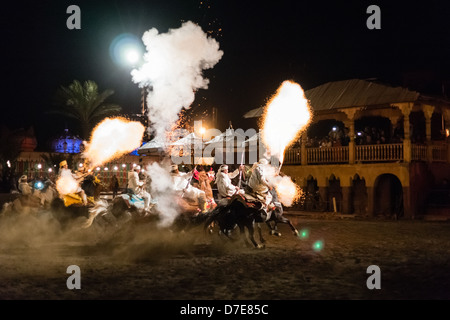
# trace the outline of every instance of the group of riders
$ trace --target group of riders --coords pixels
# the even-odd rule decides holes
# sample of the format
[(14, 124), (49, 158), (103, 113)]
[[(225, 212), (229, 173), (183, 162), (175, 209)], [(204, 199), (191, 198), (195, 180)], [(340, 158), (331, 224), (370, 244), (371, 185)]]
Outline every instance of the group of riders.
[[(172, 180), (174, 193), (181, 199), (195, 206), (198, 213), (205, 213), (220, 205), (226, 205), (234, 195), (239, 195), (250, 201), (259, 201), (262, 205), (262, 210), (269, 211), (273, 208), (272, 187), (267, 178), (265, 167), (269, 165), (267, 159), (261, 159), (250, 168), (242, 165), (231, 173), (227, 164), (221, 164), (216, 175), (212, 167), (208, 171), (202, 166), (197, 166), (189, 172), (181, 172), (176, 164), (170, 165), (170, 175)], [(66, 206), (76, 203), (83, 206), (88, 206), (94, 204), (94, 198), (91, 191), (87, 193), (85, 181), (93, 177), (99, 182), (95, 176), (87, 170), (87, 166), (82, 166), (74, 172), (68, 168), (68, 164), (66, 160), (59, 163), (58, 177), (70, 176), (77, 181), (77, 189), (67, 195), (60, 195), (64, 200)], [(137, 165), (128, 173), (126, 190), (126, 194), (135, 196), (143, 202), (143, 210), (145, 215), (150, 214), (153, 203), (148, 181), (150, 179), (141, 166)], [(29, 199), (29, 204), (37, 206), (43, 206), (42, 197), (33, 197), (34, 191), (25, 174), (19, 180), (18, 186), (20, 193)], [(215, 184), (217, 192), (213, 193), (212, 185)], [(239, 180), (234, 179), (239, 175)]]
[[(213, 209), (218, 205), (227, 205), (233, 196), (240, 195), (245, 199), (252, 201), (259, 201), (262, 205), (262, 210), (269, 211), (274, 207), (272, 193), (273, 186), (269, 182), (265, 168), (269, 165), (267, 160), (262, 158), (250, 168), (243, 165), (229, 173), (229, 166), (225, 164), (220, 165), (216, 175), (212, 167), (208, 171), (202, 166), (197, 166), (192, 170), (188, 172), (181, 172), (178, 165), (174, 164), (170, 165), (170, 175), (172, 180), (174, 193), (178, 198), (195, 205), (198, 213), (205, 213)], [(141, 174), (143, 170), (140, 166), (136, 166), (128, 174), (127, 192), (141, 198), (144, 203), (144, 210), (146, 215), (151, 211), (152, 203), (152, 197), (148, 187), (146, 174)], [(215, 184), (217, 192), (215, 194), (212, 187)], [(237, 183), (236, 179), (239, 174), (239, 179)]]

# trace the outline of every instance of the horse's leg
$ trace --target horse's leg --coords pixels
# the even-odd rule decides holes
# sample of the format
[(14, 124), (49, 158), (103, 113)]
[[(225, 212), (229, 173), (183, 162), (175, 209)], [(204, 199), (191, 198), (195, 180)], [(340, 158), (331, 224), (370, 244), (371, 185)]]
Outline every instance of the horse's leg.
[(247, 225), (249, 236), (249, 237), (255, 248), (260, 249), (265, 247), (265, 245), (263, 244), (258, 244), (254, 238), (254, 233), (253, 222)]
[(289, 226), (293, 232), (294, 235), (297, 236), (298, 236), (298, 231), (289, 219), (285, 217), (281, 216), (279, 217), (278, 218), (278, 222), (284, 223), (289, 225)]
[(260, 240), (261, 243), (265, 243), (266, 242), (264, 238), (263, 239), (262, 230), (260, 223), (257, 223), (258, 232)]
[(268, 226), (270, 230), (271, 231), (269, 231), (271, 235), (280, 236), (281, 236), (281, 234), (279, 231), (278, 233), (277, 222), (275, 219), (273, 226), (272, 227), (271, 221), (267, 221), (266, 223)]

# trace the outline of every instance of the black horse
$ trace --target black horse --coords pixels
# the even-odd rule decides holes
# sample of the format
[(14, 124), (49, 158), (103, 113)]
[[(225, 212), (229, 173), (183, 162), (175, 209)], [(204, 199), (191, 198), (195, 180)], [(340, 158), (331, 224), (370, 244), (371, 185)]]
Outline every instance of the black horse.
[[(219, 206), (211, 212), (204, 226), (206, 230), (211, 223), (215, 223), (219, 226), (221, 234), (231, 238), (232, 231), (238, 228), (241, 236), (244, 236), (244, 240), (247, 245), (252, 244), (257, 248), (264, 248), (265, 239), (262, 235), (261, 223), (265, 223), (269, 228), (271, 235), (281, 236), (277, 227), (278, 223), (283, 223), (288, 224), (295, 236), (298, 236), (298, 231), (288, 218), (283, 216), (283, 205), (279, 202), (275, 191), (272, 189), (273, 200), (272, 205), (272, 209), (268, 211), (264, 210), (262, 202), (258, 200), (250, 200), (241, 194), (237, 194), (232, 197), (225, 203), (219, 204)], [(258, 232), (260, 243), (257, 243), (254, 236), (255, 226)], [(248, 239), (245, 233), (246, 228), (248, 232)]]
[[(265, 239), (264, 239), (258, 225), (258, 229), (260, 238), (260, 244), (254, 239), (255, 222), (262, 221), (262, 203), (258, 201), (250, 203), (240, 194), (237, 194), (230, 198), (227, 204), (219, 204), (209, 215), (204, 224), (204, 229), (207, 230), (210, 226), (213, 223), (219, 227), (221, 234), (225, 235), (228, 239), (237, 240), (232, 236), (234, 231), (237, 227), (240, 232), (240, 238), (249, 246), (253, 246), (256, 248), (264, 248)], [(246, 228), (248, 232), (248, 238), (245, 232)]]

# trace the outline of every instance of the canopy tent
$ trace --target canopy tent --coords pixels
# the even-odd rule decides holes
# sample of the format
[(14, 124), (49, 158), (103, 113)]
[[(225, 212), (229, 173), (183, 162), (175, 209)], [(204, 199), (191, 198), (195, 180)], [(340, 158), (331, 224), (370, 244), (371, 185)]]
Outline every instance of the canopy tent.
[(196, 145), (201, 146), (202, 144), (202, 138), (197, 136), (194, 132), (192, 132), (184, 137), (170, 144), (170, 145), (175, 146), (191, 146)]
[(243, 141), (245, 140), (245, 136), (237, 132), (233, 129), (229, 127), (226, 131), (210, 140), (206, 142), (205, 141), (205, 145), (210, 145), (212, 144), (220, 146), (224, 146), (232, 141), (233, 141), (237, 142), (234, 140), (237, 139), (237, 141)]
[(263, 115), (264, 111), (264, 107), (260, 107), (251, 110), (244, 114), (243, 118), (258, 118)]
[(164, 151), (166, 147), (164, 143), (160, 141), (154, 139), (146, 143), (137, 149), (137, 152), (140, 154), (153, 153), (158, 152), (162, 152)]

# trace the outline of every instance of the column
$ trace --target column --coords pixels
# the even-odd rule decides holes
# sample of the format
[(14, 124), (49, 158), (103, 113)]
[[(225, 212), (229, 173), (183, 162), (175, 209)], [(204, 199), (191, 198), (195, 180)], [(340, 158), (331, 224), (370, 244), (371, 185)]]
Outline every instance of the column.
[(354, 164), (355, 162), (355, 130), (354, 123), (355, 113), (359, 110), (356, 108), (350, 108), (348, 109), (344, 109), (343, 111), (347, 116), (348, 120), (346, 121), (345, 122), (345, 126), (349, 128), (349, 135), (350, 139), (348, 148), (349, 154), (349, 164)]
[(428, 162), (432, 162), (433, 158), (432, 155), (432, 151), (431, 130), (431, 120), (435, 107), (430, 105), (423, 105), (423, 110), (425, 118), (426, 130), (426, 136), (427, 154), (427, 158)]
[(398, 107), (401, 111), (403, 115), (404, 121), (404, 129), (403, 150), (403, 160), (408, 163), (411, 162), (411, 150), (410, 129), (410, 125), (409, 116), (411, 112), (413, 105), (413, 103), (407, 102), (405, 103), (400, 103), (392, 104), (392, 106)]
[(367, 215), (370, 216), (374, 216), (374, 195), (375, 189), (376, 188), (367, 186), (366, 188), (367, 190)]
[(307, 152), (306, 147), (307, 133), (308, 132), (304, 131), (301, 136), (301, 165), (307, 165)]
[[(450, 110), (446, 109), (444, 111), (443, 109), (444, 123), (444, 130), (449, 129), (450, 129), (450, 127), (448, 127), (448, 123), (450, 123)], [(449, 162), (450, 164), (450, 135), (446, 137), (447, 155), (447, 162)]]

